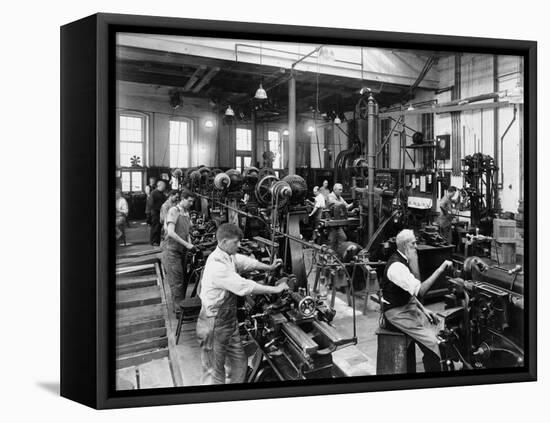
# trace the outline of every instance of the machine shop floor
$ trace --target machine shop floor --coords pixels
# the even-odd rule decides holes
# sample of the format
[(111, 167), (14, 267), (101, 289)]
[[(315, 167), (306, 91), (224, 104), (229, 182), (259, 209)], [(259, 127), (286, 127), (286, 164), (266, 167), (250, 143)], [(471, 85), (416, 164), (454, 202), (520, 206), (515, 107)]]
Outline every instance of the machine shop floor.
[[(370, 304), (366, 315), (362, 312), (364, 303), (362, 299), (356, 298), (356, 326), (358, 342), (355, 346), (346, 347), (334, 353), (333, 358), (334, 362), (345, 375), (352, 376), (374, 375), (376, 371), (377, 338), (375, 332), (378, 327), (378, 320), (379, 316), (378, 307), (375, 303)], [(169, 345), (173, 357), (177, 359), (177, 365), (171, 370), (181, 373), (180, 377), (174, 378), (183, 381), (183, 386), (200, 385), (200, 351), (195, 333), (195, 322), (184, 324), (178, 345), (175, 344), (175, 333), (177, 324), (168, 284), (164, 284), (163, 290), (169, 319), (167, 323), (168, 336), (171, 341)], [(148, 242), (148, 227), (143, 221), (130, 222), (130, 226), (126, 231), (126, 246), (117, 246), (117, 257), (159, 248), (150, 246)], [(347, 303), (345, 294), (337, 292), (335, 303), (336, 315), (332, 323), (340, 333), (347, 337), (351, 337), (353, 333), (353, 310)], [(417, 372), (423, 372), (422, 355), (417, 346)], [(308, 271), (311, 264), (311, 251), (305, 250), (304, 255), (304, 261)], [(441, 301), (427, 306), (431, 309), (436, 310), (442, 310), (444, 305)], [(314, 275), (312, 271), (308, 279), (311, 287), (314, 280)]]

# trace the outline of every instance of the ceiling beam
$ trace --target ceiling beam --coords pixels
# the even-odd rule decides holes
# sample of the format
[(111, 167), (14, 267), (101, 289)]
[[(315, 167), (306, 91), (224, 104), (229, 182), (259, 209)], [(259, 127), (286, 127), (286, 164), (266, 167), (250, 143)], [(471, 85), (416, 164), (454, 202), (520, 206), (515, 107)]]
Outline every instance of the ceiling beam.
[(194, 72), (185, 85), (183, 89), (185, 91), (189, 91), (191, 88), (196, 82), (207, 68), (207, 66), (205, 65), (200, 65)]
[[(364, 48), (365, 55), (359, 53), (363, 51), (356, 47), (346, 46), (336, 47), (340, 60), (320, 64), (313, 58), (299, 63), (299, 70), (343, 77), (355, 79), (371, 79), (381, 82), (392, 83), (410, 86), (416, 79), (417, 75), (390, 53), (387, 49), (373, 48)], [(258, 52), (240, 52), (236, 62), (235, 40), (180, 37), (152, 36), (136, 34), (120, 34), (117, 41), (121, 46), (160, 52), (161, 54), (172, 53), (179, 55), (199, 57), (219, 60), (229, 63), (240, 63), (258, 66)], [(272, 53), (263, 55), (263, 68), (267, 66), (290, 69), (296, 60), (296, 54), (278, 54)], [(439, 74), (433, 70), (422, 82), (421, 87), (432, 89), (439, 88)], [(406, 54), (403, 52), (402, 56), (407, 57), (413, 64), (425, 61), (412, 53)], [(297, 46), (293, 43), (283, 43), (286, 47)], [(363, 66), (360, 65), (364, 56)], [(299, 51), (295, 51), (299, 57)]]
[(215, 67), (211, 69), (210, 69), (203, 77), (201, 81), (193, 88), (192, 92), (194, 93), (198, 93), (203, 87), (207, 85), (214, 76), (220, 71), (220, 67)]

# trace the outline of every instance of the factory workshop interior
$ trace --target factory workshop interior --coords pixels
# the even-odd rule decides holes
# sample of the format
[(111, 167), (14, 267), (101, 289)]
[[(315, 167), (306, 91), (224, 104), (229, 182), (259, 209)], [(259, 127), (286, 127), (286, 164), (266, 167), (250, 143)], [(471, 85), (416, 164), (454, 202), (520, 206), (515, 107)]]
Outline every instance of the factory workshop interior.
[(116, 145), (116, 221), (113, 236), (116, 240), (116, 390), (122, 390), (234, 383), (247, 383), (416, 373), (475, 372), (482, 369), (522, 367), (524, 357), (523, 244), (524, 171), (523, 58), (486, 54), (128, 33), (118, 33), (116, 49)]

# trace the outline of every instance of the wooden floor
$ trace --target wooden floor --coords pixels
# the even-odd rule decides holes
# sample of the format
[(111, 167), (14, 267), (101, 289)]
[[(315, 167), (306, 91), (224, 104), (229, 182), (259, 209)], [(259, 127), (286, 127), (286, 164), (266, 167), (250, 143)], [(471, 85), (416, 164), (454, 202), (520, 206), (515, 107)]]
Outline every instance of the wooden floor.
[(181, 386), (181, 375), (170, 346), (173, 336), (170, 331), (166, 297), (164, 290), (162, 270), (160, 264), (160, 250), (151, 247), (144, 242), (147, 234), (146, 226), (133, 222), (127, 232), (127, 245), (117, 247), (116, 275), (116, 365), (117, 369), (116, 386), (117, 390), (139, 389)]
[[(117, 390), (199, 385), (201, 372), (200, 351), (195, 332), (195, 321), (184, 324), (178, 345), (174, 344), (177, 323), (171, 298), (170, 287), (164, 281), (160, 261), (160, 250), (148, 244), (148, 227), (140, 222), (131, 222), (131, 227), (126, 230), (126, 245), (117, 247), (117, 323)], [(375, 375), (377, 343), (375, 332), (378, 327), (379, 315), (376, 304), (369, 304), (369, 310), (363, 315), (363, 300), (356, 299), (356, 323), (358, 343), (334, 352), (333, 359), (335, 364), (343, 374), (350, 376)], [(335, 301), (336, 315), (332, 323), (343, 336), (350, 337), (353, 332), (353, 308), (348, 306), (345, 294), (338, 292)], [(417, 349), (417, 371), (422, 373), (421, 353)], [(304, 258), (307, 270), (312, 260), (307, 251)], [(436, 311), (443, 308), (442, 302), (428, 306)], [(312, 286), (314, 277), (313, 271), (309, 278)]]

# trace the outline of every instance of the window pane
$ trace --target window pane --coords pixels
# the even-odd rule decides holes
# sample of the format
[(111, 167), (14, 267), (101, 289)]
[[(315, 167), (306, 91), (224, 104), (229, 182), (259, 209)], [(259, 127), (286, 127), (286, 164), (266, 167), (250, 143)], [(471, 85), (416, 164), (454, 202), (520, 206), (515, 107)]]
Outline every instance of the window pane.
[(279, 132), (277, 131), (268, 131), (268, 139), (271, 141), (279, 141)]
[(170, 145), (170, 168), (176, 168), (187, 167), (188, 147), (184, 145), (180, 146), (181, 145)]
[(144, 166), (144, 135), (143, 131), (144, 125), (144, 117), (132, 116), (120, 114), (119, 119), (120, 127), (119, 129), (120, 165), (124, 167), (128, 167), (132, 166), (130, 159), (134, 156), (138, 157), (140, 159), (137, 165)]
[(142, 143), (136, 143), (120, 142), (120, 165), (123, 167), (128, 167), (132, 166), (131, 159), (134, 156), (139, 157), (140, 160), (138, 164), (143, 167), (142, 147)]
[(131, 191), (130, 190), (131, 184), (130, 180), (131, 180), (130, 172), (122, 172), (121, 175), (121, 179), (122, 191), (127, 192)]
[(174, 121), (173, 119), (170, 123), (170, 130), (169, 139), (170, 144), (183, 145), (188, 144), (188, 123), (184, 121)]
[(242, 171), (241, 165), (241, 161), (242, 157), (240, 156), (236, 156), (236, 160), (235, 169), (240, 170), (238, 171)]
[(143, 118), (139, 117), (128, 116), (120, 115), (120, 137), (121, 141), (143, 142), (143, 135), (142, 131), (143, 125)]
[(269, 147), (270, 151), (274, 153), (273, 168), (282, 168), (283, 159), (282, 155), (283, 153), (282, 148), (282, 144), (280, 140), (280, 133), (277, 131), (268, 131)]
[(169, 138), (170, 148), (169, 153), (170, 167), (174, 168), (177, 167), (188, 167), (188, 154), (189, 150), (188, 146), (189, 140), (189, 123), (184, 121), (170, 120), (170, 129)]
[(142, 191), (142, 172), (132, 172), (132, 191), (136, 192), (137, 191)]
[(244, 167), (250, 167), (251, 163), (251, 157), (246, 157), (245, 155), (244, 160)]
[(236, 149), (239, 150), (250, 151), (251, 149), (251, 129), (237, 128), (236, 131)]

